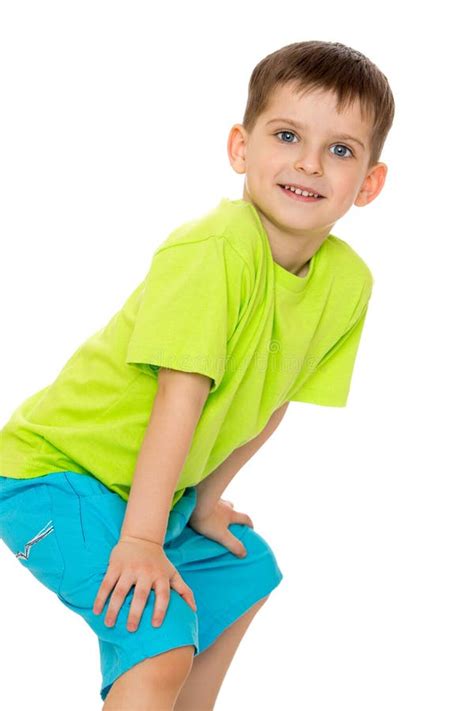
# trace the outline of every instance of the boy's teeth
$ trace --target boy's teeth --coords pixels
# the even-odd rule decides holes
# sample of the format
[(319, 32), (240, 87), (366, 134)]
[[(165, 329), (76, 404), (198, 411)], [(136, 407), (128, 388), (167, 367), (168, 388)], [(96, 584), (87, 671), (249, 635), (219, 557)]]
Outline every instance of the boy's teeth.
[(298, 188), (295, 188), (291, 186), (285, 185), (285, 189), (288, 189), (300, 195), (314, 197), (318, 197), (318, 194), (316, 194), (309, 192), (303, 190), (303, 191)]

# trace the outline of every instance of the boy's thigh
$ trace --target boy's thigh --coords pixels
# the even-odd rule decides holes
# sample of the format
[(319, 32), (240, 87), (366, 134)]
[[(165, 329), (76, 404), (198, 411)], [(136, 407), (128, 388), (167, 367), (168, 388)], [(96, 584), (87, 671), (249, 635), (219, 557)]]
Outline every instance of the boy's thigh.
[[(107, 571), (110, 552), (118, 540), (127, 503), (93, 477), (72, 472), (50, 473), (32, 480), (0, 481), (0, 534), (9, 548), (39, 581), (55, 593), (61, 602), (73, 612), (82, 617), (98, 638), (102, 679), (100, 694), (105, 699), (114, 681), (124, 673), (143, 661), (179, 647), (191, 647), (194, 653), (198, 651), (197, 616), (193, 609), (175, 590), (171, 588), (167, 612), (159, 628), (151, 625), (155, 602), (155, 592), (151, 589), (136, 631), (131, 633), (126, 627), (135, 588), (131, 587), (122, 604), (113, 627), (104, 624), (110, 597), (99, 616), (91, 610), (99, 588)], [(158, 669), (163, 659), (147, 665)]]
[(199, 654), (212, 644), (219, 635), (258, 601), (268, 596), (284, 577), (269, 543), (259, 533), (247, 525), (234, 523), (229, 526), (229, 530), (242, 542), (248, 554), (243, 558), (239, 558), (222, 545), (199, 534), (187, 526), (168, 553), (183, 578), (193, 591), (197, 607), (199, 642)]
[(131, 682), (137, 686), (158, 684), (160, 688), (180, 686), (185, 680), (191, 670), (195, 653), (195, 649), (193, 645), (185, 645), (187, 646), (176, 647), (163, 652), (143, 659), (122, 673), (116, 680), (127, 684)]
[(43, 477), (37, 477), (33, 479), (16, 479), (0, 476), (0, 538), (22, 566), (30, 571), (46, 588), (58, 593), (64, 573), (65, 565), (58, 543), (52, 506)]
[(269, 544), (252, 528), (243, 524), (231, 524), (229, 530), (243, 542), (247, 552), (246, 558), (239, 558), (222, 545), (197, 533), (186, 524), (196, 501), (195, 493), (191, 488), (170, 515), (165, 552), (193, 591), (198, 609), (196, 613), (174, 589), (170, 589), (168, 609), (160, 627), (154, 627), (151, 622), (155, 601), (155, 591), (151, 589), (136, 632), (129, 632), (126, 626), (135, 588), (131, 587), (120, 609), (113, 627), (105, 626), (108, 600), (99, 616), (92, 612), (93, 603), (107, 570), (111, 550), (118, 541), (127, 503), (93, 477), (72, 472), (59, 472), (29, 480), (4, 481), (0, 476), (0, 535), (22, 563), (70, 609), (81, 616), (98, 637), (102, 675), (101, 696), (104, 701), (113, 681), (137, 664), (176, 647), (193, 646), (196, 654), (205, 650), (225, 629), (277, 586), (283, 577)]

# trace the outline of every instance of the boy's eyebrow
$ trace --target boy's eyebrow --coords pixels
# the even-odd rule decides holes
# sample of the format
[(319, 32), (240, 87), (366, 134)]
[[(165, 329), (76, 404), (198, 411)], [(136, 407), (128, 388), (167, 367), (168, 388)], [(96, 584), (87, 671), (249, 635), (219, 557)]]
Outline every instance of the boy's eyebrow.
[[(305, 128), (305, 126), (294, 120), (287, 118), (276, 118), (268, 121), (266, 125), (268, 125), (274, 122), (277, 122), (290, 124), (299, 129)], [(348, 134), (342, 133), (338, 133), (333, 136), (348, 140), (351, 140), (357, 143), (365, 150), (365, 146), (362, 141)]]

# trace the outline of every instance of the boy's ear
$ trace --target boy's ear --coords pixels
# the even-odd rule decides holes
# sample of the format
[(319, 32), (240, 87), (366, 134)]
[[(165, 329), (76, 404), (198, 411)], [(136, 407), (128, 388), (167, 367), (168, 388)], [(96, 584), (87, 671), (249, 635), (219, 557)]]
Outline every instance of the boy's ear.
[(234, 124), (230, 130), (227, 143), (227, 150), (230, 163), (235, 172), (241, 174), (246, 172), (245, 162), (246, 148), (248, 137), (248, 133), (242, 124)]
[(365, 206), (374, 200), (381, 191), (385, 182), (386, 176), (388, 171), (388, 167), (384, 162), (380, 162), (371, 167), (365, 178), (354, 203), (357, 206)]

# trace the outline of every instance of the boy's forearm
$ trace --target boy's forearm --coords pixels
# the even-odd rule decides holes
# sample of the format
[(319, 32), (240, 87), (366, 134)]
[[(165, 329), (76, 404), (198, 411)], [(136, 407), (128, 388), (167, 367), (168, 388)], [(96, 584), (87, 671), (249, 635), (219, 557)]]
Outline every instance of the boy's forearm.
[(173, 497), (177, 483), (191, 445), (195, 429), (201, 414), (204, 402), (187, 397), (185, 393), (172, 393), (160, 392), (156, 397), (151, 417), (138, 455), (132, 484), (121, 531), (120, 538), (127, 536), (149, 540), (163, 545)]
[(273, 413), (265, 427), (259, 435), (235, 450), (209, 475), (197, 485), (197, 502), (195, 510), (196, 515), (205, 516), (211, 511), (234, 476), (242, 467), (262, 446), (276, 429), (283, 418), (289, 403), (287, 402)]

